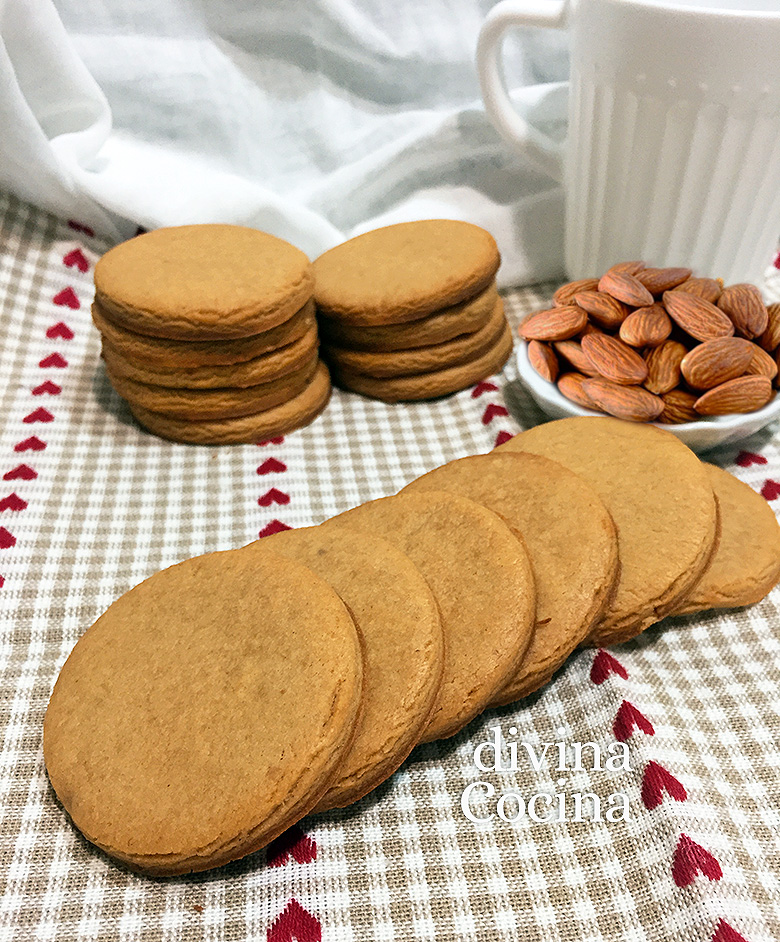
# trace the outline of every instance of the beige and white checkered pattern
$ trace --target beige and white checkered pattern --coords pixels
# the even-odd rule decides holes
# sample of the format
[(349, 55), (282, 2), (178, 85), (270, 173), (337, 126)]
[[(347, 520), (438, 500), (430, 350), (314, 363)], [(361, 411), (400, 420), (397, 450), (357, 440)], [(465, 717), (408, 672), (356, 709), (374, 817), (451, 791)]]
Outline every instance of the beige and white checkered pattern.
[[(541, 418), (518, 386), (511, 362), (492, 389), (469, 390), (437, 402), (390, 406), (337, 392), (323, 417), (278, 444), (201, 448), (167, 443), (142, 432), (106, 381), (89, 315), (92, 265), (106, 244), (13, 199), (0, 199), (0, 500), (14, 492), (27, 508), (0, 511), (0, 646), (0, 940), (241, 940), (362, 942), (420, 940), (666, 940), (767, 942), (780, 936), (780, 590), (749, 610), (668, 620), (613, 652), (629, 674), (594, 684), (589, 678), (594, 652), (578, 652), (545, 690), (521, 703), (486, 714), (453, 739), (419, 747), (396, 776), (351, 809), (310, 818), (301, 826), (317, 842), (317, 859), (271, 867), (264, 852), (209, 873), (157, 882), (126, 873), (85, 842), (68, 821), (48, 785), (41, 752), (41, 725), (51, 687), (73, 643), (111, 601), (147, 575), (184, 557), (247, 543), (275, 518), (289, 526), (311, 525), (369, 498), (393, 493), (412, 478), (450, 459), (491, 450), (500, 431), (513, 433)], [(472, 752), (496, 724), (519, 741), (614, 741), (613, 721), (624, 699), (652, 721), (654, 736), (635, 730), (629, 741), (633, 771), (479, 773)], [(466, 784), (490, 780), (500, 792), (627, 792), (632, 820), (613, 823), (474, 823), (464, 818), (459, 801)], [(766, 464), (736, 467), (737, 447), (711, 457), (759, 490), (767, 479), (780, 480), (780, 435), (770, 429), (739, 446), (766, 458)], [(683, 782), (689, 797), (646, 810), (640, 797), (644, 768), (653, 759)], [(684, 887), (673, 880), (672, 863), (682, 833), (713, 855), (723, 871), (719, 880), (698, 871)], [(543, 285), (513, 293), (506, 299), (512, 319), (545, 301), (553, 287)], [(288, 504), (257, 505), (272, 487), (291, 497)], [(293, 899), (314, 918), (295, 921), (282, 916)], [(46, 335), (61, 320), (73, 331), (73, 339)], [(65, 358), (67, 366), (39, 366), (54, 352)], [(78, 247), (90, 268), (82, 273), (71, 254)], [(257, 473), (269, 457), (287, 468)], [(25, 421), (43, 407), (52, 421)], [(514, 416), (489, 409), (507, 402)]]

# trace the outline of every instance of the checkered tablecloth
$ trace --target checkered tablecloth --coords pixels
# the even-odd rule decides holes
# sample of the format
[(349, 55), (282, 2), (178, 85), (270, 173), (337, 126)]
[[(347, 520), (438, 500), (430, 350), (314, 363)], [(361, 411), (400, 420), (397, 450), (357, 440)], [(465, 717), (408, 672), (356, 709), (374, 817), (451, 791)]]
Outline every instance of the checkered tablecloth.
[[(268, 849), (214, 872), (156, 882), (125, 872), (85, 842), (69, 823), (49, 787), (41, 751), (41, 723), (57, 672), (78, 637), (117, 596), (150, 574), (187, 556), (238, 546), (281, 527), (311, 525), (367, 499), (393, 493), (412, 478), (450, 459), (482, 452), (540, 417), (517, 383), (513, 362), (493, 380), (437, 402), (389, 406), (337, 391), (324, 415), (305, 430), (259, 445), (216, 448), (174, 445), (142, 432), (107, 382), (89, 314), (94, 262), (107, 245), (77, 222), (57, 220), (11, 198), (0, 197), (0, 642), (2, 649), (0, 692), (0, 940), (261, 940), (265, 942), (364, 942), (400, 940), (685, 940), (691, 942), (767, 942), (780, 936), (780, 589), (751, 609), (666, 620), (634, 641), (607, 652), (580, 651), (546, 689), (519, 704), (486, 713), (453, 739), (420, 747), (388, 783), (350, 809), (308, 818)], [(482, 780), (497, 792), (627, 795), (630, 821), (470, 821), (460, 805), (465, 787)], [(496, 726), (513, 742), (627, 743), (631, 771), (559, 771), (553, 758), (537, 772), (526, 761), (517, 772), (480, 772), (472, 755)], [(771, 429), (710, 456), (780, 507), (780, 437)], [(546, 301), (554, 286), (541, 285), (507, 295), (511, 319)], [(474, 802), (475, 817), (494, 814), (495, 800)]]

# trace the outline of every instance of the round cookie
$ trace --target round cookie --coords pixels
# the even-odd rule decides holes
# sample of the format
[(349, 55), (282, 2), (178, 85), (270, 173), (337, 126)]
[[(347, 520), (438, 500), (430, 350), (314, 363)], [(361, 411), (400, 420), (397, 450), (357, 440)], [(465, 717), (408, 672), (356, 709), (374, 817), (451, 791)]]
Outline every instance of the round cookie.
[(512, 351), (513, 341), (511, 330), (506, 324), (496, 344), (472, 360), (450, 367), (418, 375), (378, 379), (332, 363), (332, 373), (334, 382), (343, 388), (390, 403), (431, 399), (459, 391), (499, 371), (506, 362)]
[(481, 292), (493, 281), (500, 263), (500, 256), (494, 239), (486, 230), (466, 222), (442, 219), (430, 219), (387, 226), (362, 234), (324, 253), (314, 263), (316, 304), (324, 313), (345, 323), (372, 325), (394, 324), (417, 320), (445, 307), (456, 304)]
[(179, 369), (208, 366), (231, 365), (247, 361), (293, 343), (316, 326), (314, 301), (310, 299), (303, 307), (287, 320), (275, 327), (249, 337), (222, 341), (195, 341), (169, 340), (142, 335), (118, 326), (108, 319), (97, 303), (92, 304), (92, 320), (104, 339), (109, 341), (118, 353), (130, 360), (138, 361), (148, 364), (150, 368)]
[(483, 327), (492, 313), (499, 296), (494, 283), (474, 297), (443, 309), (418, 320), (402, 324), (367, 326), (356, 326), (344, 324), (323, 314), (319, 319), (321, 336), (330, 342), (350, 349), (383, 352), (416, 348), (445, 342), (463, 334), (472, 333)]
[(313, 277), (307, 256), (289, 243), (258, 230), (236, 225), (206, 224), (163, 228), (140, 235), (112, 248), (96, 263), (94, 275), (97, 303), (115, 323), (138, 333), (165, 338), (202, 341), (245, 337), (268, 330), (289, 319), (313, 294)]
[(457, 459), (414, 480), (402, 493), (431, 489), (449, 490), (482, 504), (499, 515), (524, 540), (533, 570), (537, 593), (536, 626), (531, 644), (517, 672), (492, 700), (492, 705), (502, 705), (526, 696), (545, 684), (571, 653), (584, 640), (613, 592), (618, 572), (617, 537), (611, 517), (592, 486), (560, 464), (540, 456), (521, 452), (505, 452)]
[(193, 558), (156, 574), (118, 599), (77, 642), (57, 680), (44, 721), (44, 756), (51, 784), (72, 820), (89, 841), (132, 868), (152, 875), (170, 875), (207, 869), (244, 856), (268, 843), (317, 804), (350, 746), (361, 699), (362, 669), (360, 645), (353, 621), (335, 590), (300, 564), (269, 553), (258, 557), (233, 551)]
[(293, 343), (244, 362), (230, 365), (213, 365), (185, 368), (175, 367), (168, 369), (158, 366), (150, 367), (142, 362), (134, 361), (125, 356), (107, 339), (103, 338), (102, 349), (106, 364), (112, 373), (143, 384), (179, 389), (199, 389), (244, 388), (270, 382), (299, 370), (317, 356), (318, 338), (316, 327), (312, 326), (309, 331)]
[(244, 388), (196, 389), (178, 389), (141, 383), (116, 373), (107, 356), (106, 361), (106, 371), (115, 390), (133, 406), (139, 405), (143, 408), (171, 418), (192, 421), (235, 418), (256, 413), (276, 406), (288, 401), (303, 391), (314, 375), (318, 363), (316, 353), (304, 365), (293, 372), (272, 381)]
[(356, 736), (329, 789), (317, 805), (317, 812), (351, 804), (380, 784), (396, 770), (416, 744), (430, 716), (441, 684), (444, 655), (444, 642), (438, 606), (428, 585), (409, 557), (383, 539), (359, 531), (350, 532), (343, 528), (314, 527), (284, 531), (251, 544), (241, 552), (254, 553), (269, 551), (303, 563), (334, 588), (350, 611), (363, 641), (364, 669), (363, 705)]
[(331, 393), (330, 378), (326, 367), (318, 361), (313, 378), (305, 388), (293, 398), (281, 404), (252, 415), (229, 419), (190, 421), (168, 417), (129, 402), (131, 411), (139, 423), (149, 431), (164, 438), (183, 443), (209, 445), (252, 443), (262, 439), (289, 433), (310, 423), (325, 408)]
[(421, 738), (423, 743), (453, 735), (489, 705), (515, 673), (529, 645), (533, 631), (536, 605), (533, 573), (524, 545), (495, 513), (465, 497), (444, 491), (409, 492), (369, 502), (321, 524), (339, 533), (355, 529), (382, 536), (407, 554), (426, 579), (440, 608), (445, 643), (444, 677), (432, 716)]
[(448, 341), (426, 347), (417, 347), (406, 351), (375, 352), (352, 350), (330, 344), (323, 344), (323, 358), (347, 369), (372, 377), (380, 378), (422, 374), (454, 366), (474, 359), (495, 345), (504, 331), (507, 324), (502, 300), (497, 298), (488, 321), (476, 332), (460, 336)]
[(748, 485), (719, 467), (705, 464), (719, 506), (721, 529), (720, 541), (707, 569), (688, 595), (674, 610), (672, 614), (688, 614), (712, 608), (730, 608), (750, 605), (762, 600), (780, 579), (780, 527), (768, 502)]
[(559, 462), (592, 483), (611, 515), (617, 531), (621, 573), (612, 602), (585, 642), (595, 646), (628, 640), (676, 608), (704, 571), (716, 543), (718, 530), (717, 507), (707, 472), (697, 457), (670, 432), (648, 425), (621, 421), (615, 418), (583, 417), (553, 421), (521, 433), (498, 448), (498, 453), (515, 450), (536, 453)]

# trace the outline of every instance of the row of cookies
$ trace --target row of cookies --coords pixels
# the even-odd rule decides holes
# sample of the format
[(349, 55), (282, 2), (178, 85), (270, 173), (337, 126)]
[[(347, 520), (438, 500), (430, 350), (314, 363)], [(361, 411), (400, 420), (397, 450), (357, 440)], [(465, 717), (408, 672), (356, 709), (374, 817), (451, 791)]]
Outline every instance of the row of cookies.
[(488, 455), (458, 459), (415, 480), (395, 496), (372, 501), (314, 527), (280, 533), (240, 549), (192, 559), (157, 574), (123, 596), (79, 639), (54, 688), (44, 728), (44, 754), (52, 786), (86, 838), (135, 869), (161, 875), (205, 869), (251, 853), (308, 812), (348, 805), (391, 775), (417, 743), (453, 735), (487, 707), (512, 702), (545, 684), (578, 644), (605, 644), (633, 636), (667, 613), (751, 603), (764, 595), (780, 576), (780, 530), (766, 501), (732, 476), (703, 464), (667, 431), (605, 418), (558, 421), (526, 431)]

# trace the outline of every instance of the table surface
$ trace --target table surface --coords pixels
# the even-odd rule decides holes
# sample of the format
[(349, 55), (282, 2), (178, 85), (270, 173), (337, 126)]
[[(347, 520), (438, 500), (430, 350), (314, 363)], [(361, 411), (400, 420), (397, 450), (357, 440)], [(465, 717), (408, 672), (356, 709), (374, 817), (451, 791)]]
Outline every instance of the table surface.
[[(0, 672), (0, 940), (339, 940), (698, 940), (758, 942), (780, 937), (780, 589), (750, 609), (668, 619), (611, 652), (579, 651), (543, 691), (517, 704), (485, 713), (453, 739), (419, 747), (393, 778), (350, 809), (309, 817), (266, 851), (206, 874), (156, 881), (129, 874), (88, 844), (68, 822), (49, 785), (42, 758), (41, 727), (51, 687), (76, 639), (114, 599), (148, 575), (185, 557), (238, 546), (280, 526), (309, 526), (370, 498), (391, 494), (420, 474), (456, 457), (487, 452), (500, 440), (542, 419), (518, 384), (514, 361), (490, 381), (436, 402), (390, 406), (336, 390), (327, 411), (308, 428), (265, 444), (217, 448), (175, 445), (143, 433), (109, 385), (99, 359), (99, 339), (90, 319), (93, 265), (107, 245), (76, 222), (56, 219), (10, 197), (0, 195), (0, 475)], [(465, 787), (487, 780), (501, 793), (620, 793), (628, 798), (629, 821), (471, 822), (460, 807)], [(497, 727), (529, 744), (560, 742), (628, 743), (630, 770), (558, 771), (553, 762), (537, 772), (526, 762), (515, 772), (479, 772), (473, 750)], [(780, 435), (772, 428), (708, 456), (780, 506)], [(510, 320), (548, 301), (554, 285), (540, 285), (506, 294)], [(780, 278), (768, 280), (767, 292), (777, 298)]]

